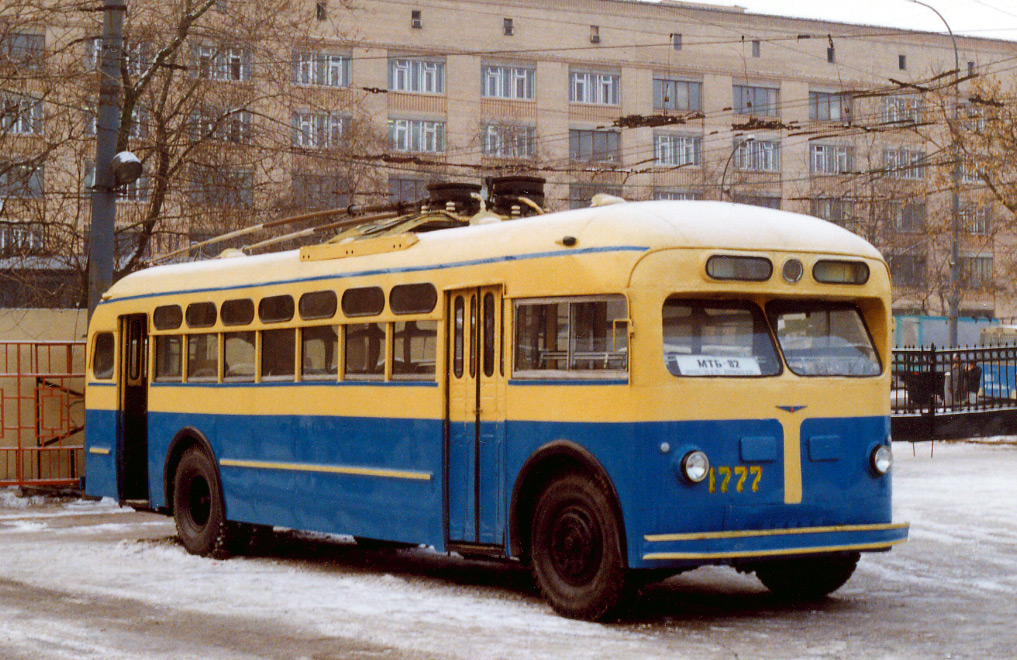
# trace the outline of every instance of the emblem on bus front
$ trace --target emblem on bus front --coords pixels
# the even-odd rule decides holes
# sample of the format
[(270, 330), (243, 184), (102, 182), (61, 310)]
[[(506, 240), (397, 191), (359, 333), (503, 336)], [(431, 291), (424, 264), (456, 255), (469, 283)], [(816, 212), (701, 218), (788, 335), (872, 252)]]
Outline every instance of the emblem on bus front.
[(782, 406), (778, 405), (777, 408), (790, 413), (795, 413), (807, 407), (807, 406), (803, 405), (793, 406)]

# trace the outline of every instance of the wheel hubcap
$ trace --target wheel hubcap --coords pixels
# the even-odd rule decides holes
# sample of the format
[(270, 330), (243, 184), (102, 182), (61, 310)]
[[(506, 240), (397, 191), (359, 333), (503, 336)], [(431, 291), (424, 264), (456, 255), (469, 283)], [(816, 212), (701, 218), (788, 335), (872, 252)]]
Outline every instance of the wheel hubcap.
[(595, 518), (584, 508), (572, 506), (563, 510), (556, 520), (551, 530), (550, 557), (556, 572), (567, 582), (576, 586), (586, 584), (592, 579), (600, 566), (602, 554), (602, 538), (600, 528)]
[(197, 527), (204, 527), (208, 522), (210, 516), (211, 506), (211, 493), (207, 482), (204, 478), (197, 477), (190, 482), (188, 490), (188, 504), (189, 516), (193, 522)]

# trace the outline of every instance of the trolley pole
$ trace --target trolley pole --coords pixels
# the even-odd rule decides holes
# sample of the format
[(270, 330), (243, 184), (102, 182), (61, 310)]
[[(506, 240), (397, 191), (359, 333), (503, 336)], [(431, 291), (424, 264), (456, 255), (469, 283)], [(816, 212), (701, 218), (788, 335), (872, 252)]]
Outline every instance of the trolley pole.
[(127, 0), (103, 0), (104, 26), (100, 59), (100, 81), (95, 164), (91, 203), (91, 222), (89, 234), (88, 281), (88, 314), (89, 320), (103, 293), (112, 285), (114, 244), (114, 230), (116, 210), (115, 176), (112, 165), (116, 152), (120, 121), (120, 67), (123, 40), (122, 29)]

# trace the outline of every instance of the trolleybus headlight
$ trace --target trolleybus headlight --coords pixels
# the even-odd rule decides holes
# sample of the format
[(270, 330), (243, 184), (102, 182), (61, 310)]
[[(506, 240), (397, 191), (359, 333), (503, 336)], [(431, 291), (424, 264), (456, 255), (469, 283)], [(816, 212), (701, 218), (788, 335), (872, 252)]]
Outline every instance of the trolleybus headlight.
[(692, 483), (697, 483), (701, 482), (705, 479), (709, 472), (710, 467), (708, 458), (704, 452), (697, 450), (693, 450), (685, 454), (681, 462), (681, 471), (683, 476)]
[(870, 456), (870, 464), (873, 471), (879, 475), (884, 475), (888, 473), (893, 463), (893, 457), (891, 449), (885, 445), (880, 445), (874, 448)]

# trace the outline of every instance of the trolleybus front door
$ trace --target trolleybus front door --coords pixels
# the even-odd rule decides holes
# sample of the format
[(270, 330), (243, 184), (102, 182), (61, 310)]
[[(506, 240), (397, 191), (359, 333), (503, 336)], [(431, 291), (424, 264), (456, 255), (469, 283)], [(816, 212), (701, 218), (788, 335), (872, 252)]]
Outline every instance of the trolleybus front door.
[(447, 432), (446, 436), (448, 533), (450, 542), (501, 546), (504, 539), (503, 485), (504, 393), (504, 360), (502, 344), (503, 314), (501, 287), (475, 287), (449, 293), (448, 395)]
[(120, 324), (122, 377), (120, 381), (118, 427), (118, 484), (120, 500), (140, 500), (145, 501), (149, 500), (147, 459), (147, 315), (142, 314), (120, 317)]

